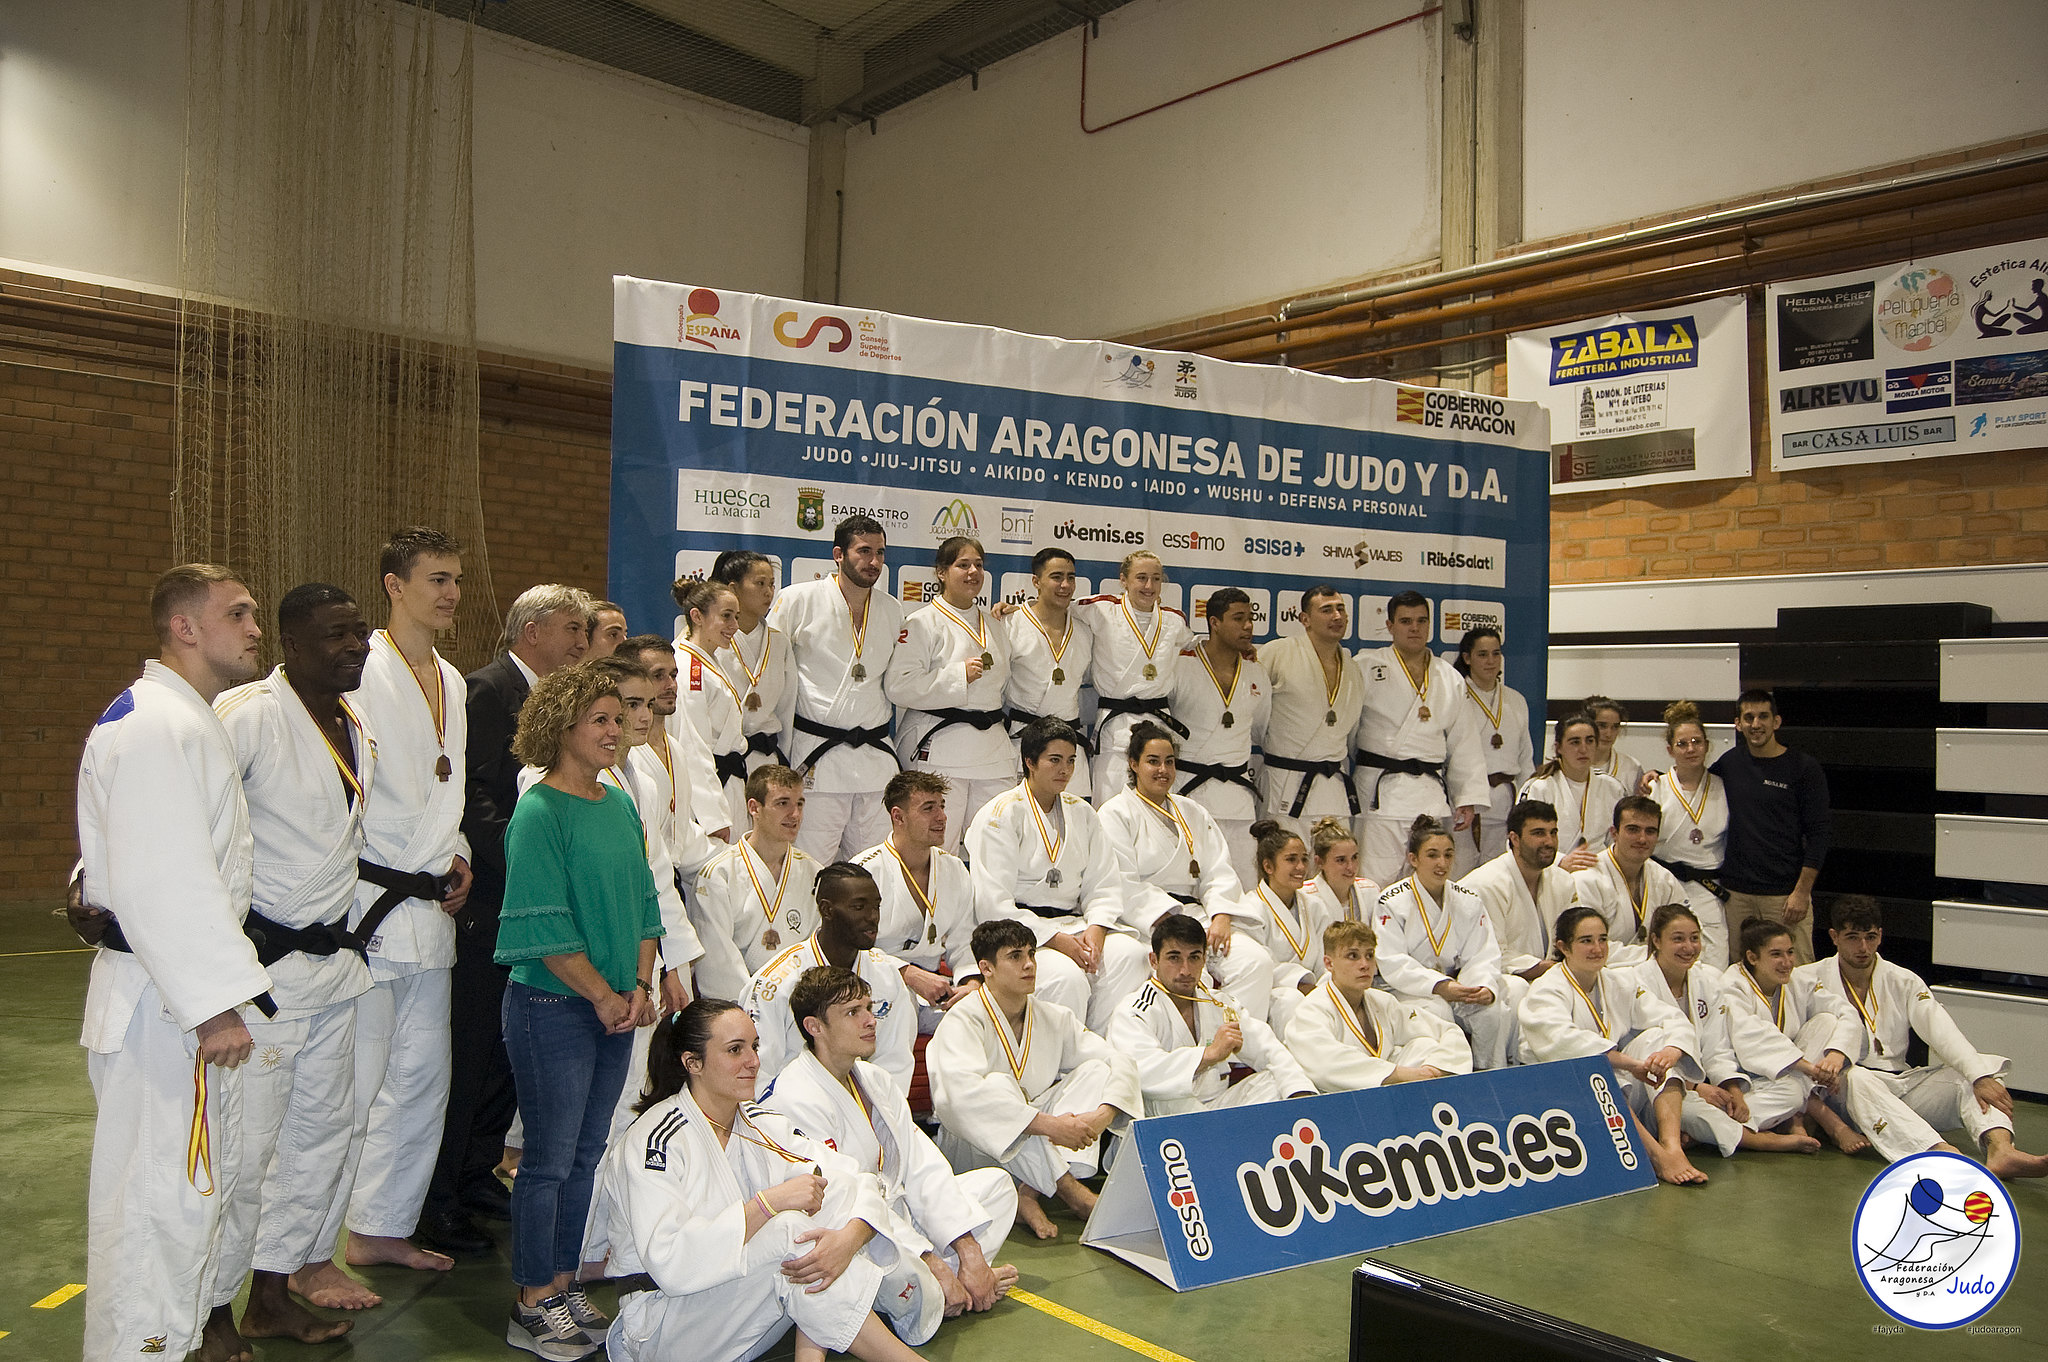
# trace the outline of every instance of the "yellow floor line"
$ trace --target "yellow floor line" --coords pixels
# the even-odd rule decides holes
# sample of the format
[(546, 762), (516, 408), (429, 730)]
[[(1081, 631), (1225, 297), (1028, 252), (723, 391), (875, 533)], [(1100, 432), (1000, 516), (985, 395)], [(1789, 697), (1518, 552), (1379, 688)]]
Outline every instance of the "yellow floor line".
[(43, 1309), (54, 1309), (86, 1290), (85, 1284), (66, 1284), (33, 1304), (32, 1308)]
[(1083, 1314), (1022, 1289), (1012, 1288), (1008, 1293), (1009, 1299), (1018, 1301), (1064, 1322), (1106, 1339), (1156, 1362), (1191, 1362), (1188, 1358), (1112, 1327)]
[(76, 953), (90, 953), (97, 948), (91, 947), (0, 953), (0, 959), (33, 956), (39, 956)]

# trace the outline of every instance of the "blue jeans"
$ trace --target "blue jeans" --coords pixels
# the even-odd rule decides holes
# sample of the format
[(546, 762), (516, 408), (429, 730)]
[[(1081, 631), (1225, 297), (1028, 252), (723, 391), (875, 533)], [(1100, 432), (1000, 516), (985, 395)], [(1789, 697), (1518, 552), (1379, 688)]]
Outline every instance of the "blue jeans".
[(607, 1036), (592, 1004), (581, 996), (551, 994), (511, 980), (506, 986), (502, 1011), (504, 1041), (515, 1079), (519, 1110), (525, 1126), (525, 1145), (510, 1208), (512, 1270), (517, 1285), (541, 1287), (579, 1266), (585, 1225), (592, 1198), (595, 1170), (605, 1149), (612, 1116), (629, 1066), (633, 1037), (628, 1033)]

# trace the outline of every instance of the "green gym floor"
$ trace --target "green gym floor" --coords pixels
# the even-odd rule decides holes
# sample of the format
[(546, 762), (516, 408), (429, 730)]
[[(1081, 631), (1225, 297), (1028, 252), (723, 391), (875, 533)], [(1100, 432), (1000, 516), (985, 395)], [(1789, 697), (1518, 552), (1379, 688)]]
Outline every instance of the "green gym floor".
[[(1745, 1362), (1768, 1358), (2048, 1358), (2048, 1278), (2023, 1256), (2019, 1280), (1981, 1324), (2001, 1333), (1897, 1334), (1856, 1283), (1847, 1246), (1849, 1216), (1879, 1164), (1828, 1152), (1815, 1157), (1761, 1156), (1698, 1160), (1713, 1182), (1695, 1191), (1660, 1188), (1387, 1250), (1385, 1260), (1703, 1362)], [(0, 1104), (0, 1222), (14, 1227), (0, 1242), (0, 1362), (69, 1362), (80, 1355), (84, 1300), (63, 1290), (84, 1280), (84, 1210), (94, 1108), (77, 1033), (89, 958), (46, 905), (0, 905), (0, 1069), (8, 1078)], [(1131, 1346), (1017, 1301), (945, 1327), (923, 1354), (934, 1359), (1058, 1358), (1061, 1362), (1133, 1362), (1140, 1356), (1201, 1362), (1333, 1362), (1348, 1354), (1350, 1259), (1178, 1295), (1132, 1268), (1077, 1243), (1079, 1224), (1056, 1216), (1062, 1239), (1051, 1246), (1013, 1236), (1006, 1255), (1029, 1293), (1133, 1338)], [(347, 1341), (319, 1348), (260, 1342), (259, 1360), (389, 1362), (521, 1358), (502, 1342), (510, 1288), (502, 1259), (467, 1262), (445, 1277), (381, 1268), (363, 1272), (386, 1304), (361, 1316)], [(2048, 1185), (2015, 1185), (2024, 1245), (2048, 1254)], [(2048, 1106), (2028, 1103), (2019, 1111), (2018, 1142), (2033, 1151), (2048, 1148)]]

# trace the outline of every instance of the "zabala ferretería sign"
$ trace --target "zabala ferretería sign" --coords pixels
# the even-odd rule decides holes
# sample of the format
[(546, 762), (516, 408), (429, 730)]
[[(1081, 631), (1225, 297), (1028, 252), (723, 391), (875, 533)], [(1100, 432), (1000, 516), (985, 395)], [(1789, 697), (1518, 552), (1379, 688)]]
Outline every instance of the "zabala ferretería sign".
[(1225, 1110), (1142, 1120), (1123, 1144), (1082, 1242), (1129, 1261), (1179, 1290), (1378, 1249), (1651, 1186), (1655, 1180), (1605, 1058), (1590, 1058)]

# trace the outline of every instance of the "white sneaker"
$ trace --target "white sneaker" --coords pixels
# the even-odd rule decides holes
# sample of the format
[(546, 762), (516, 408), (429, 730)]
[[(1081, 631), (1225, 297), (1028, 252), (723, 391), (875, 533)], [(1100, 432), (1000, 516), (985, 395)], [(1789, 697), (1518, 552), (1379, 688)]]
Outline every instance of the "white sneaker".
[(510, 1346), (530, 1352), (547, 1362), (581, 1362), (602, 1350), (602, 1342), (591, 1338), (575, 1321), (564, 1294), (556, 1294), (531, 1307), (516, 1299), (505, 1339)]
[(921, 1257), (907, 1252), (900, 1252), (895, 1267), (884, 1278), (877, 1295), (876, 1307), (902, 1341), (913, 1347), (921, 1346), (935, 1335), (944, 1317), (945, 1301), (943, 1289)]

